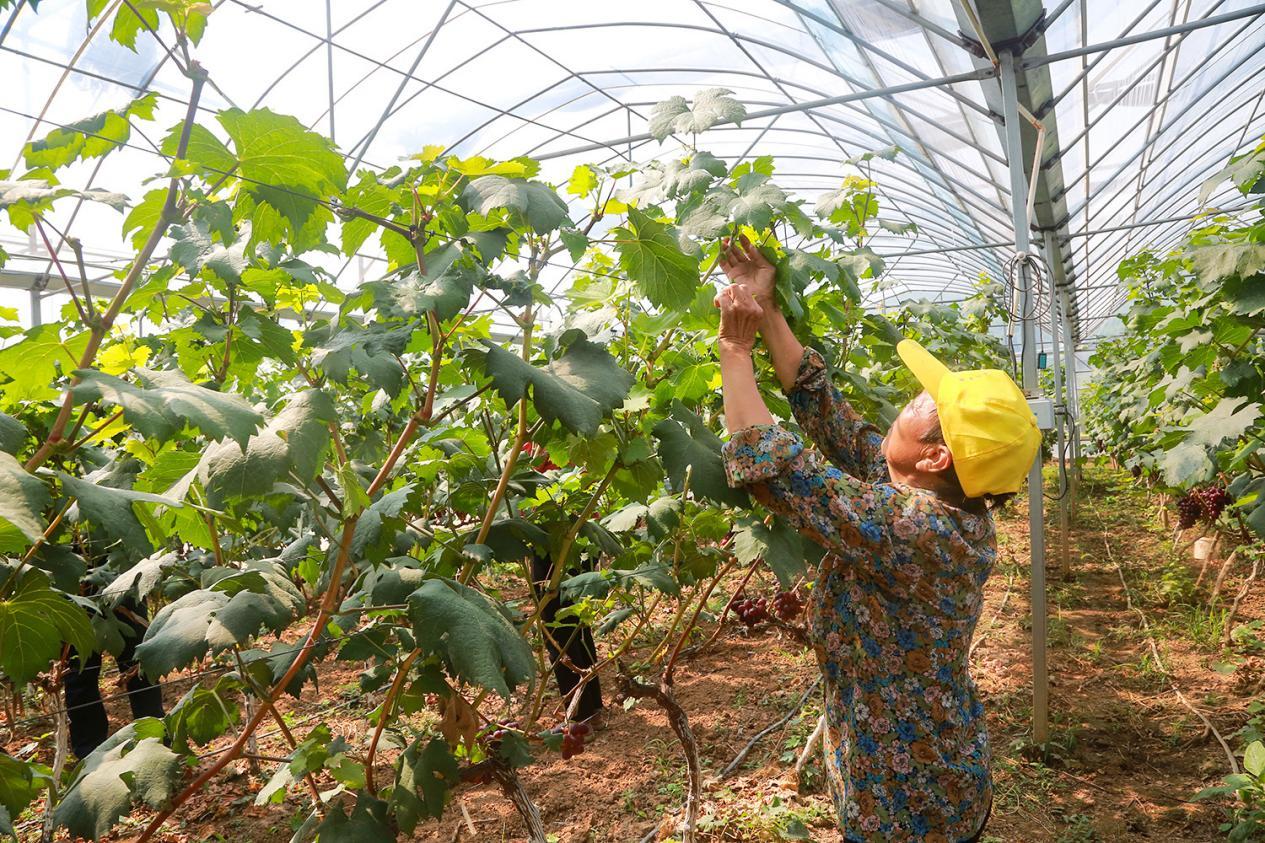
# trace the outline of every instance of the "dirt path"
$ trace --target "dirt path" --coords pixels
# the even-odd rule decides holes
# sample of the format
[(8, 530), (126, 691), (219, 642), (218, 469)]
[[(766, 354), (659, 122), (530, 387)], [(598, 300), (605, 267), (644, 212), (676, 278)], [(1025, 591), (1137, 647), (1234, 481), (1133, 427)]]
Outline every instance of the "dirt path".
[[(1219, 614), (1199, 610), (1207, 599), (1193, 591), (1195, 569), (1175, 556), (1143, 493), (1121, 473), (1092, 469), (1083, 488), (1087, 500), (1073, 533), (1073, 576), (1050, 583), (1051, 744), (1044, 759), (1028, 747), (1031, 704), (1026, 510), (1019, 506), (999, 519), (1000, 565), (990, 581), (973, 659), (973, 671), (986, 701), (995, 754), (996, 802), (986, 841), (1112, 841), (1212, 841), (1223, 818), (1222, 806), (1188, 801), (1229, 770), (1224, 753), (1195, 716), (1181, 704), (1153, 659), (1137, 615), (1129, 611), (1113, 559), (1121, 563), (1135, 603), (1148, 614), (1164, 664), (1184, 693), (1238, 747), (1232, 734), (1248, 720), (1247, 706), (1259, 663), (1220, 651)], [(554, 756), (523, 770), (523, 779), (556, 843), (626, 843), (636, 841), (682, 803), (685, 777), (682, 755), (662, 713), (646, 700), (628, 709), (613, 707), (608, 726), (582, 755), (566, 763)], [(698, 736), (707, 778), (714, 777), (754, 734), (786, 713), (817, 675), (810, 655), (782, 633), (729, 628), (711, 649), (680, 664), (677, 689)], [(702, 813), (702, 841), (838, 840), (816, 760), (797, 793), (784, 777), (821, 711), (818, 699), (812, 697), (800, 715), (759, 744), (735, 777), (710, 787)], [(245, 769), (193, 801), (165, 841), (288, 841), (308, 810), (301, 794), (278, 806), (254, 807), (253, 797), (271, 772), (267, 763), (259, 776)], [(491, 785), (462, 787), (442, 821), (422, 824), (415, 841), (522, 841), (522, 826), (507, 800)], [(282, 706), (301, 733), (322, 721), (354, 743), (363, 740), (364, 714), (379, 703), (379, 695), (359, 695), (356, 668), (342, 662), (322, 670), (320, 692)], [(1240, 621), (1265, 617), (1260, 599), (1247, 600)], [(139, 812), (115, 840), (135, 834), (143, 819)], [(274, 738), (260, 743), (263, 754), (285, 754)], [(1226, 590), (1233, 595), (1239, 583), (1231, 577)], [(1058, 537), (1050, 530), (1051, 558)]]

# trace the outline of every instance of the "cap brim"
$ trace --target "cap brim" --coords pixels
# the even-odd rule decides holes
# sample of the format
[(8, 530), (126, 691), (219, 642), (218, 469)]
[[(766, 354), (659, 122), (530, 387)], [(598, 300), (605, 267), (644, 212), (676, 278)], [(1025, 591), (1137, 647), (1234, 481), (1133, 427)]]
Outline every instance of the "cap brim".
[(938, 400), (939, 388), (944, 377), (950, 370), (914, 340), (904, 339), (897, 346), (898, 353), (907, 367), (931, 396), (933, 400)]

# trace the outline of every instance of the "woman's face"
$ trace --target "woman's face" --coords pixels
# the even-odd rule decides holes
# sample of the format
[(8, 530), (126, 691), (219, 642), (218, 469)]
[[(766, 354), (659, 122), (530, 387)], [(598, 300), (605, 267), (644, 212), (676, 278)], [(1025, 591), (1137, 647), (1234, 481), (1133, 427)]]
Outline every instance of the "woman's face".
[(945, 444), (924, 441), (938, 422), (935, 412), (935, 403), (925, 390), (904, 407), (892, 425), (882, 443), (882, 452), (887, 462), (891, 479), (896, 482), (921, 488), (939, 489), (942, 473), (952, 465), (952, 458)]

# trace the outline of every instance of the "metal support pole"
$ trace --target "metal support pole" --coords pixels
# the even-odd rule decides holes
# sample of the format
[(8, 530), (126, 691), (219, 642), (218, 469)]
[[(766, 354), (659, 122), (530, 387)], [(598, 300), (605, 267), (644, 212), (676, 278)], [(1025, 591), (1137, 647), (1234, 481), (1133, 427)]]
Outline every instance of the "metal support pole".
[(1081, 479), (1080, 446), (1080, 425), (1077, 362), (1070, 315), (1071, 307), (1071, 293), (1068, 285), (1063, 285), (1059, 291), (1060, 308), (1062, 316), (1062, 329), (1064, 337), (1064, 363), (1066, 403), (1070, 435), (1070, 446), (1072, 466), (1069, 493), (1069, 514), (1071, 519), (1075, 520), (1079, 503), (1079, 483)]
[(41, 306), (42, 296), (41, 291), (33, 287), (29, 291), (29, 307), (30, 311), (31, 327), (36, 327), (42, 324), (42, 315)]
[(1054, 378), (1054, 405), (1056, 421), (1056, 451), (1058, 463), (1059, 491), (1058, 507), (1059, 539), (1058, 569), (1061, 576), (1067, 578), (1071, 572), (1071, 549), (1069, 499), (1070, 487), (1067, 466), (1068, 401), (1065, 389), (1066, 381), (1063, 371), (1063, 359), (1060, 353), (1060, 338), (1065, 346), (1070, 340), (1070, 335), (1063, 330), (1068, 318), (1060, 292), (1054, 268), (1061, 255), (1052, 230), (1045, 230), (1043, 238), (1045, 262), (1050, 267), (1048, 295), (1051, 307), (1050, 333), (1053, 345), (1050, 363)]
[[(1033, 742), (1038, 745), (1048, 743), (1047, 606), (1046, 601), (1043, 488), (1042, 466), (1039, 453), (1029, 473), (1028, 492), (1031, 551), (1031, 581), (1030, 590), (1033, 676)], [(1000, 54), (999, 74), (1002, 88), (1003, 114), (1011, 188), (1011, 202), (1016, 254), (1029, 252), (1029, 223), (1026, 204), (1027, 180), (1024, 170), (1025, 159), (1022, 146), (1015, 57), (1007, 51)], [(1039, 394), (1036, 353), (1034, 307), (1035, 297), (1027, 261), (1020, 261), (1018, 267), (1022, 336), (1021, 356), (1024, 392), (1030, 396)]]

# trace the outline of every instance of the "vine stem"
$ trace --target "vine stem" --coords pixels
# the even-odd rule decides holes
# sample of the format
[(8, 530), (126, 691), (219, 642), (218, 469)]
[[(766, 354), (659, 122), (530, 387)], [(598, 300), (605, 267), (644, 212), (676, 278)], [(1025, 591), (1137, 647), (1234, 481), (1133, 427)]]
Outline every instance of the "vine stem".
[[(237, 663), (239, 673), (261, 705), (266, 707), (292, 751), (297, 747), (297, 742), (290, 729), (272, 702), (266, 698), (266, 694), (261, 694), (253, 679), (248, 673), (245, 665), (241, 658), (239, 647), (234, 647), (234, 656)], [(314, 800), (314, 809), (319, 816), (324, 817), (324, 806), (313, 773), (309, 772), (304, 775), (305, 781)], [(263, 757), (255, 755), (256, 759)], [(281, 759), (287, 762), (290, 759)]]
[(720, 635), (723, 631), (725, 622), (732, 608), (734, 600), (745, 588), (759, 567), (759, 560), (755, 560), (750, 567), (742, 580), (731, 596), (730, 600), (726, 604), (721, 616), (718, 621), (716, 629), (711, 636), (702, 646), (704, 650), (712, 644)]
[[(86, 369), (92, 365), (104, 339), (110, 330), (157, 247), (171, 224), (178, 218), (177, 201), (180, 185), (179, 176), (173, 176), (169, 183), (166, 198), (158, 220), (106, 310), (99, 320), (92, 325), (87, 344), (78, 364), (77, 369)], [(74, 394), (68, 388), (57, 416), (45, 440), (24, 466), (29, 473), (41, 466), (61, 443), (74, 406)], [(185, 72), (192, 80), (192, 89), (175, 156), (178, 160), (186, 156), (189, 142), (201, 95), (208, 78), (204, 69), (194, 62)], [(71, 381), (72, 387), (83, 380), (76, 374)]]
[(697, 604), (693, 615), (682, 631), (663, 671), (663, 683), (669, 686), (673, 684), (675, 666), (685, 642), (697, 624), (699, 617), (715, 588), (721, 580), (732, 568), (734, 560), (725, 564), (709, 584)]
[[(320, 605), (317, 616), (287, 671), (260, 700), (267, 702), (252, 715), (237, 740), (206, 770), (198, 776), (157, 813), (137, 839), (136, 843), (147, 843), (164, 823), (182, 805), (243, 752), (250, 738), (270, 710), (270, 705), (276, 702), (310, 660), (319, 637), (341, 600), (343, 575), (350, 560), (350, 545), (360, 516), (358, 512), (345, 521), (336, 559), (330, 575), (329, 585)], [(383, 488), (403, 453), (422, 423), (420, 410), (413, 414), (366, 492), (370, 498)]]
[(409, 670), (421, 651), (415, 648), (406, 657), (398, 670), (395, 678), (384, 699), (376, 727), (368, 749), (365, 766), (367, 791), (374, 796), (378, 795), (374, 780), (374, 761), (378, 745), (386, 724), (389, 719), (396, 700), (404, 684)]

